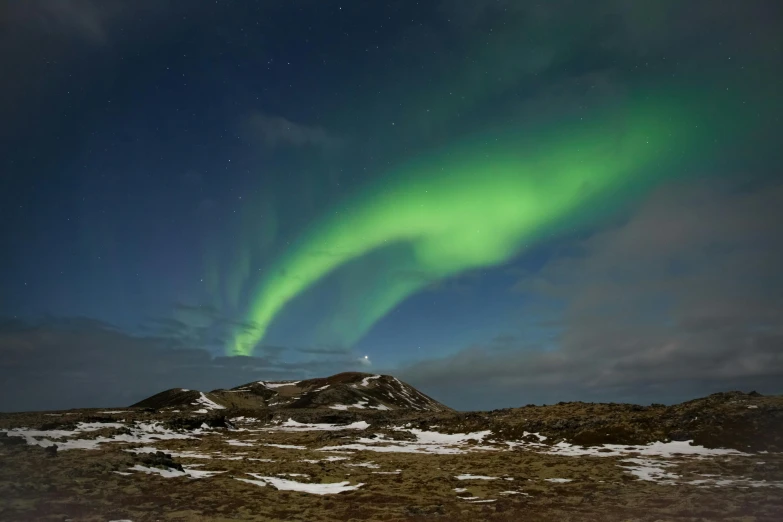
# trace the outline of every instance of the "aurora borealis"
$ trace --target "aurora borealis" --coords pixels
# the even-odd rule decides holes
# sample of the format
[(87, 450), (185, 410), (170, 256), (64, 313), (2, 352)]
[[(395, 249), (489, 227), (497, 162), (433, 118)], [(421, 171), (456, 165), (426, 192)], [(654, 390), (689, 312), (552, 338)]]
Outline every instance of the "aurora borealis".
[(64, 2), (0, 2), (0, 70), (14, 82), (0, 82), (0, 342), (10, 395), (31, 381), (30, 408), (46, 402), (37, 389), (88, 402), (111, 388), (118, 404), (172, 386), (204, 390), (259, 379), (300, 379), (352, 370), (392, 373), (448, 404), (471, 409), (518, 405), (515, 396), (546, 401), (578, 398), (679, 400), (697, 393), (780, 382), (783, 248), (779, 236), (781, 151), (776, 138), (783, 113), (779, 82), (781, 3), (771, 0), (748, 3), (678, 2), (463, 0), (376, 2), (284, 1), (257, 2), (80, 0)]
[(650, 162), (657, 161), (659, 171), (682, 144), (681, 128), (688, 124), (671, 113), (663, 100), (658, 107), (625, 107), (609, 116), (597, 117), (588, 124), (559, 126), (548, 139), (525, 138), (515, 133), (484, 137), (484, 142), (464, 144), (390, 173), (390, 178), (314, 225), (291, 249), (285, 252), (264, 281), (257, 296), (251, 302), (248, 319), (258, 325), (257, 331), (239, 333), (232, 353), (249, 356), (276, 314), (292, 299), (341, 264), (377, 249), (403, 244), (410, 252), (397, 268), (414, 270), (422, 277), (382, 281), (382, 291), (370, 294), (358, 322), (344, 326), (342, 342), (351, 345), (398, 303), (428, 283), (477, 267), (488, 267), (508, 261), (526, 243), (531, 243), (548, 227), (591, 205), (600, 206), (626, 192), (620, 187), (646, 183)]

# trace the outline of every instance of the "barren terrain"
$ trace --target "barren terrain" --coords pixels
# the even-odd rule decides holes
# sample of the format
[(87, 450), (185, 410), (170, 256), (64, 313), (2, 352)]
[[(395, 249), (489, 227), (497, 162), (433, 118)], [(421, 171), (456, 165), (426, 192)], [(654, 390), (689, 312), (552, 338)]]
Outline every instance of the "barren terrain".
[(776, 521), (783, 520), (783, 398), (731, 392), (674, 406), (571, 403), (480, 412), (305, 408), (227, 408), (217, 404), (191, 412), (173, 407), (0, 414), (0, 520), (148, 521), (226, 520), (501, 520)]

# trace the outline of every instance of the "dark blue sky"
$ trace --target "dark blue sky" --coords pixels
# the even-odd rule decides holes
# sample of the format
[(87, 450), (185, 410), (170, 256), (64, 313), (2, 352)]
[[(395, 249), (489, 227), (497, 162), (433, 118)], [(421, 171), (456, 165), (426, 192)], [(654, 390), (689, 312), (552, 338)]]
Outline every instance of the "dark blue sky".
[[(635, 5), (619, 1), (538, 3), (500, 0), (359, 2), (309, 1), (251, 2), (75, 0), (69, 2), (0, 0), (0, 285), (1, 410), (120, 405), (174, 386), (207, 389), (258, 379), (317, 376), (353, 369), (393, 373), (456, 408), (489, 408), (579, 398), (664, 402), (738, 386), (779, 393), (783, 374), (783, 243), (776, 223), (783, 222), (778, 133), (781, 122), (781, 7), (777, 1)], [(666, 92), (712, 101), (717, 124), (704, 143), (681, 152), (687, 161), (651, 167), (657, 180), (601, 209), (589, 208), (542, 232), (504, 261), (439, 278), (403, 299), (355, 341), (335, 333), (340, 311), (359, 315), (380, 272), (393, 271), (397, 254), (384, 250), (358, 257), (299, 294), (274, 319), (253, 357), (227, 358), (225, 348), (240, 329), (253, 327), (252, 300), (292, 246), (332, 213), (350, 209), (368, 187), (383, 186), (399, 165), (453, 147), (466, 137), (513, 132), (527, 140), (608, 107)], [(24, 399), (8, 390), (30, 389)], [(574, 152), (552, 149), (550, 157)]]

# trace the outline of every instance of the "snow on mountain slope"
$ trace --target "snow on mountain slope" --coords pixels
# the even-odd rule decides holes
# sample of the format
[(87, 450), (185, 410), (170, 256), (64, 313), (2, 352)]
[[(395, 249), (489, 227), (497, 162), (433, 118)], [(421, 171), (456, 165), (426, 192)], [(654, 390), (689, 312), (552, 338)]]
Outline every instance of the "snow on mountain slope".
[(452, 410), (392, 376), (352, 372), (346, 372), (329, 377), (297, 381), (260, 381), (248, 383), (228, 390), (216, 390), (206, 393), (178, 388), (161, 392), (132, 406), (137, 407), (165, 408), (198, 411), (202, 413), (225, 408), (310, 408), (355, 411), (362, 410), (371, 411), (406, 410), (439, 412)]

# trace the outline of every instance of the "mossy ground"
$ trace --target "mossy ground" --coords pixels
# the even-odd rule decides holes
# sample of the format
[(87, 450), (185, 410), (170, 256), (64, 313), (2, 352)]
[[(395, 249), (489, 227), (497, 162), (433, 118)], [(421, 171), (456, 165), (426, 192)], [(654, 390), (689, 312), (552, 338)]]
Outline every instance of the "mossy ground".
[[(614, 443), (642, 443), (688, 424), (708, 442), (720, 442), (733, 435), (722, 429), (710, 438), (704, 424), (689, 419), (701, 415), (710, 424), (725, 419), (730, 427), (744, 419), (744, 427), (736, 436), (735, 445), (751, 454), (703, 458), (669, 457), (667, 470), (687, 482), (711, 476), (773, 482), (783, 481), (783, 454), (774, 450), (780, 433), (760, 433), (746, 426), (768, 426), (756, 416), (777, 417), (780, 399), (758, 398), (759, 408), (749, 409), (745, 402), (707, 404), (697, 411), (687, 405), (626, 411), (625, 406), (575, 404), (466, 414), (396, 418), (376, 415), (369, 430), (287, 432), (271, 431), (229, 431), (219, 427), (204, 436), (139, 444), (104, 443), (96, 450), (58, 451), (55, 456), (40, 447), (23, 444), (15, 437), (6, 437), (0, 444), (0, 521), (101, 521), (127, 519), (135, 522), (160, 521), (296, 520), (301, 521), (351, 520), (544, 521), (783, 521), (783, 487), (755, 487), (738, 482), (718, 487), (664, 484), (637, 479), (621, 462), (625, 457), (568, 456), (544, 454), (526, 449), (503, 449), (502, 439), (518, 440), (535, 426), (552, 441), (572, 438), (581, 444)], [(492, 429), (495, 449), (452, 454), (423, 454), (364, 451), (345, 452), (319, 451), (326, 446), (344, 445), (377, 432), (409, 440), (411, 435), (389, 429), (403, 421), (444, 432), (465, 432)], [(173, 457), (175, 463), (223, 473), (203, 479), (169, 478), (137, 472), (120, 476), (135, 464), (150, 463), (149, 456), (123, 450), (150, 445), (167, 452), (195, 451), (213, 458)], [(246, 483), (236, 478), (252, 478), (248, 473), (319, 483), (347, 481), (364, 485), (355, 490), (323, 496)], [(0, 427), (73, 427), (77, 421), (98, 419), (96, 412), (80, 411), (72, 415), (49, 416), (39, 413), (0, 416)], [(99, 418), (103, 420), (175, 420), (175, 414), (138, 411)], [(109, 437), (125, 428), (105, 428), (99, 431), (80, 434), (79, 438)], [(743, 448), (760, 437), (768, 441), (763, 454)], [(461, 474), (489, 476), (495, 480), (458, 480)], [(265, 411), (254, 427), (264, 427), (271, 416)], [(307, 449), (279, 448), (265, 444), (297, 445)], [(290, 413), (306, 420), (310, 412)], [(564, 483), (547, 481), (556, 478), (572, 480)], [(228, 444), (229, 439), (251, 445)], [(280, 475), (293, 473), (308, 477)]]

